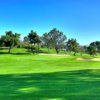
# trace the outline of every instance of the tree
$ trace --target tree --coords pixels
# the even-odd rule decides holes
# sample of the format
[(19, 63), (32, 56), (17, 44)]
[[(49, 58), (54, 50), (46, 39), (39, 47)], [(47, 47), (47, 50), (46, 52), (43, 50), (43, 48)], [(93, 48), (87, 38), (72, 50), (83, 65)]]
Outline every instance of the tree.
[(94, 46), (96, 49), (96, 51), (100, 53), (100, 41), (97, 41), (90, 43), (90, 46)]
[(20, 39), (19, 41), (20, 35), (21, 34), (15, 33), (11, 32), (13, 31), (4, 32), (7, 33), (5, 35), (1, 36), (1, 40), (4, 45), (4, 46), (9, 47), (9, 49), (8, 53), (10, 53), (12, 48), (14, 47), (12, 46), (15, 46), (19, 43)]
[(91, 44), (87, 49), (88, 53), (91, 55), (95, 56), (96, 54), (96, 50), (95, 46), (91, 46)]
[(41, 42), (39, 37), (36, 32), (35, 33), (32, 29), (31, 31), (28, 35), (28, 38), (31, 44), (35, 44), (33, 45), (40, 43)]
[(44, 33), (42, 37), (41, 38), (43, 45), (47, 47), (48, 48), (48, 52), (49, 54), (49, 50), (51, 46), (51, 40), (48, 34), (49, 33)]
[(24, 41), (26, 41), (30, 43), (31, 44), (31, 48), (30, 46), (32, 53), (35, 47), (35, 45), (38, 45), (38, 50), (39, 48), (39, 43), (41, 42), (40, 39), (40, 38), (35, 31), (31, 30), (31, 32), (27, 35), (29, 36), (24, 37)]
[(62, 43), (63, 45), (66, 39), (66, 36), (62, 33), (64, 32), (61, 32), (55, 28), (53, 29), (47, 34), (46, 34), (48, 38), (48, 43), (50, 44), (47, 44), (53, 48), (55, 48), (57, 55), (59, 53), (59, 49), (62, 47)]
[(69, 39), (67, 42), (67, 49), (72, 52), (74, 52), (73, 56), (74, 55), (75, 56), (78, 51), (79, 53), (79, 42), (78, 44), (76, 39)]

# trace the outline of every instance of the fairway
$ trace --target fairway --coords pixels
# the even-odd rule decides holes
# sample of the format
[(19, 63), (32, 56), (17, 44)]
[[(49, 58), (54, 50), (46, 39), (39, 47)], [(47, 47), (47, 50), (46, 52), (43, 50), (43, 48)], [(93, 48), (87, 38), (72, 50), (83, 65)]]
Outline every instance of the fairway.
[(29, 54), (31, 55), (23, 54), (19, 55), (15, 54), (1, 54), (0, 57), (0, 100), (100, 100), (100, 62), (98, 61), (79, 61), (75, 59), (78, 57), (70, 56), (53, 56), (35, 55)]

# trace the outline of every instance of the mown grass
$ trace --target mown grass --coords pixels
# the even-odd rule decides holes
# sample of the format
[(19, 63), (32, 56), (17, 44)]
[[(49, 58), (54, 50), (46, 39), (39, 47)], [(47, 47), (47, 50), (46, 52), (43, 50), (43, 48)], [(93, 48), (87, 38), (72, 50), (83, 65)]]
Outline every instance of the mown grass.
[[(77, 61), (76, 58), (81, 56), (79, 56), (79, 55), (75, 57), (73, 56), (46, 56), (35, 54), (28, 54), (24, 51), (20, 49), (18, 50), (20, 51), (14, 50), (13, 50), (11, 54), (0, 54), (0, 100), (100, 100), (100, 62), (98, 61)], [(86, 57), (87, 57), (87, 55), (83, 56)]]

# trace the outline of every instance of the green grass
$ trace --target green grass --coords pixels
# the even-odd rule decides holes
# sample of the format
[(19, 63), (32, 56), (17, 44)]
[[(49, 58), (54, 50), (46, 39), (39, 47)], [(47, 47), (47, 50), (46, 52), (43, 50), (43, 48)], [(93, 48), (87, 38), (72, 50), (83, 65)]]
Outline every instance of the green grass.
[[(59, 50), (59, 54), (71, 54), (70, 52), (66, 52), (62, 50)], [(41, 48), (40, 50), (41, 50), (43, 53), (48, 53), (48, 49), (47, 48)], [(51, 49), (49, 51), (50, 54), (56, 54), (56, 52), (55, 49)], [(73, 53), (72, 54), (73, 54)]]
[[(18, 49), (18, 51), (17, 51), (13, 49), (13, 52), (15, 53), (9, 54), (0, 54), (0, 100), (100, 100), (100, 62), (96, 61), (77, 61), (76, 58), (80, 56), (78, 55), (77, 57), (71, 56), (66, 57), (56, 56), (46, 56), (35, 54), (36, 55), (24, 53), (26, 52), (24, 50), (22, 54), (22, 49)], [(87, 55), (83, 56), (86, 57), (87, 57)]]

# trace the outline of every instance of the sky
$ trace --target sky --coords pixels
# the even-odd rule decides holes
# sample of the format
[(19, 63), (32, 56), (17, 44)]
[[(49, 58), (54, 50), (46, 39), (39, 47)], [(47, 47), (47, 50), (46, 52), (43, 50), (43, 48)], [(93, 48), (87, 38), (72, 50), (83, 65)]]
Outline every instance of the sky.
[(82, 45), (88, 45), (90, 42), (95, 41), (99, 41), (100, 39), (100, 0), (0, 0), (0, 35), (6, 34), (5, 33), (5, 31), (9, 31), (12, 30), (13, 32), (17, 32), (21, 34), (21, 38), (23, 38), (25, 36), (32, 30), (36, 31), (41, 37), (43, 33), (48, 32), (52, 29), (55, 28), (59, 29), (61, 31), (66, 35), (68, 39), (70, 38), (74, 38)]

